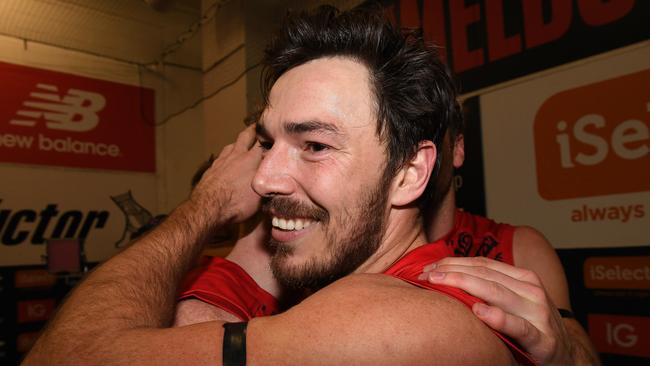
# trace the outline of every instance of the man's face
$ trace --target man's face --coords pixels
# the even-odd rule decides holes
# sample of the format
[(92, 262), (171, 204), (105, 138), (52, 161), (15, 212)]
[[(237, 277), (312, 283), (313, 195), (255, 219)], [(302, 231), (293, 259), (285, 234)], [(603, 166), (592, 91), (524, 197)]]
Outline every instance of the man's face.
[(384, 178), (386, 159), (384, 144), (380, 143), (376, 133), (376, 114), (367, 67), (348, 58), (335, 57), (318, 59), (289, 70), (274, 85), (269, 96), (269, 103), (257, 126), (259, 140), (265, 154), (253, 182), (253, 188), (265, 198), (263, 207), (272, 220), (271, 243), (275, 250), (272, 267), (277, 278), (289, 287), (320, 287), (355, 270), (377, 250), (383, 236), (390, 180)]

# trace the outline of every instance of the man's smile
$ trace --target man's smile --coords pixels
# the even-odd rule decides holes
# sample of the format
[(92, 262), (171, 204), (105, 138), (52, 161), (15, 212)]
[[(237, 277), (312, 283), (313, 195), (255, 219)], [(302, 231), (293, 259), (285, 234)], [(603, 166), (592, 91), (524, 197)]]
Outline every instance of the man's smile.
[(285, 218), (273, 216), (272, 221), (272, 227), (278, 229), (289, 231), (297, 231), (305, 229), (312, 225), (315, 221), (310, 219), (304, 218)]
[(293, 241), (302, 237), (315, 228), (319, 220), (302, 217), (283, 217), (273, 214), (272, 213), (271, 218), (272, 231), (271, 229), (271, 237), (278, 242), (288, 242)]

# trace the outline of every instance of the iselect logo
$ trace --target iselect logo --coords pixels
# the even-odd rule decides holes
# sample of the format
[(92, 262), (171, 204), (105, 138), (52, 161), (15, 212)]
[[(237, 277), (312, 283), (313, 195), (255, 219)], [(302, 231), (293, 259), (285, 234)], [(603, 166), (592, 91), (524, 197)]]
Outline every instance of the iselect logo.
[(106, 106), (106, 99), (100, 94), (77, 89), (69, 89), (64, 95), (60, 95), (57, 85), (44, 84), (38, 83), (36, 87), (36, 91), (29, 93), (30, 99), (22, 103), (25, 108), (16, 112), (17, 118), (10, 120), (10, 124), (19, 126), (34, 127), (40, 119), (45, 119), (45, 124), (49, 129), (82, 132), (94, 129), (99, 122), (98, 112)]
[(541, 196), (548, 200), (557, 200), (650, 190), (650, 87), (650, 70), (643, 71), (561, 92), (548, 98), (539, 109), (534, 122), (534, 135), (538, 189)]

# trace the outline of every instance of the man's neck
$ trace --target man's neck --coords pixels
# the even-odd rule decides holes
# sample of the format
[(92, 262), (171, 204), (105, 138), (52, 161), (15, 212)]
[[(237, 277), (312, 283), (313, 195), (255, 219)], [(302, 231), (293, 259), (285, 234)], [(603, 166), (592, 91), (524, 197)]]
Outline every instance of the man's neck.
[(401, 208), (399, 209), (392, 209), (386, 221), (386, 229), (380, 245), (377, 251), (367, 260), (355, 270), (355, 273), (382, 273), (409, 252), (418, 247), (427, 243), (426, 236), (423, 227), (419, 209), (415, 208)]
[(437, 211), (433, 213), (429, 213), (427, 217), (428, 222), (425, 222), (425, 226), (427, 237), (429, 242), (433, 242), (447, 235), (454, 227), (456, 211), (455, 198), (455, 194), (452, 187), (445, 196)]

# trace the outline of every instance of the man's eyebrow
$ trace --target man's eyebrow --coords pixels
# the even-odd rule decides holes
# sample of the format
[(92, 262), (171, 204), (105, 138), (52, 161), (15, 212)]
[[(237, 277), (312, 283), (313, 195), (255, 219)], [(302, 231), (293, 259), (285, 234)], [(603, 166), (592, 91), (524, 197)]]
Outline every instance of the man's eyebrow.
[(290, 122), (285, 124), (284, 127), (285, 131), (289, 134), (298, 134), (310, 132), (323, 133), (337, 135), (343, 135), (336, 125), (319, 121), (313, 120), (312, 121), (296, 122)]

